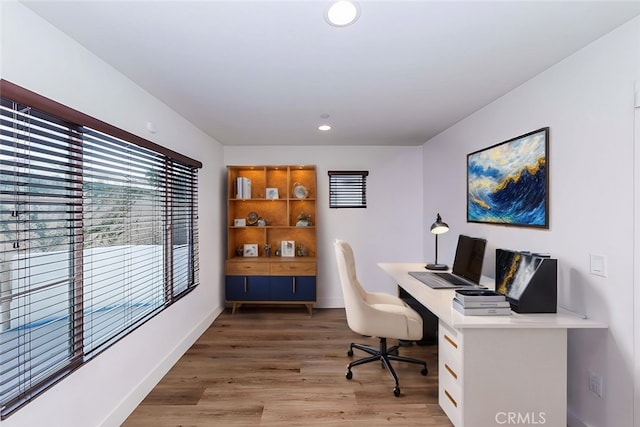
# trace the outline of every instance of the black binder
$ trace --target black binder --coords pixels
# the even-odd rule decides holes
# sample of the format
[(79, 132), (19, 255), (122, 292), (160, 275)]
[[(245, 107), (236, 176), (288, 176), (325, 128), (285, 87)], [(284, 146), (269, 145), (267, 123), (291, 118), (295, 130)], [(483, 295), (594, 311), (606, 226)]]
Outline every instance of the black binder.
[(557, 260), (549, 257), (525, 252), (520, 252), (503, 249), (496, 249), (496, 292), (504, 294), (510, 304), (513, 311), (520, 313), (557, 313)]

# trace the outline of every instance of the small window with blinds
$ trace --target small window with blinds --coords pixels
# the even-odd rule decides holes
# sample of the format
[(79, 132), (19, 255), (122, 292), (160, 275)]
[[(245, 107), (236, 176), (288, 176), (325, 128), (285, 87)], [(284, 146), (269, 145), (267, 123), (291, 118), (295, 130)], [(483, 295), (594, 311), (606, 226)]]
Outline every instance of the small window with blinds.
[(12, 100), (3, 94), (0, 106), (0, 413), (3, 419), (55, 383), (192, 290), (198, 283), (197, 203), (197, 161), (187, 162), (153, 149), (152, 143), (142, 145)]
[(368, 171), (328, 171), (329, 179), (329, 198), (330, 208), (367, 208), (366, 189), (366, 179), (368, 175)]

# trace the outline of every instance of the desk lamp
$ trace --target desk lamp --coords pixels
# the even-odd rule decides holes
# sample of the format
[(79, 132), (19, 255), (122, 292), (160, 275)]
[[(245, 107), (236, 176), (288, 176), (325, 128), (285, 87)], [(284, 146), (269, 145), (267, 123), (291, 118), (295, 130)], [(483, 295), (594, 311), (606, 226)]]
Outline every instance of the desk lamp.
[(435, 234), (435, 262), (431, 264), (428, 264), (424, 267), (427, 269), (434, 270), (447, 270), (448, 266), (445, 264), (438, 264), (438, 235), (445, 233), (449, 230), (449, 226), (443, 222), (441, 217), (439, 213), (437, 215), (436, 221), (431, 225), (430, 229), (431, 233)]

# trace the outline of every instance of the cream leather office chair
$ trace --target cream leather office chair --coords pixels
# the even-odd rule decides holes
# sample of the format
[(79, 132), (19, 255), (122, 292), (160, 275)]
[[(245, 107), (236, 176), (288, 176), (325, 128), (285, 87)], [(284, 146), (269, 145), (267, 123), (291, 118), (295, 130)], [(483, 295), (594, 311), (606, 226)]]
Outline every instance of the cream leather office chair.
[(355, 348), (372, 355), (349, 363), (347, 368), (346, 379), (352, 379), (352, 367), (371, 362), (380, 361), (394, 379), (395, 385), (393, 392), (396, 397), (400, 395), (400, 389), (397, 375), (390, 362), (394, 360), (423, 365), (422, 375), (427, 375), (428, 371), (425, 361), (398, 355), (398, 346), (387, 347), (387, 338), (413, 341), (422, 339), (422, 320), (419, 314), (412, 309), (399, 298), (390, 294), (367, 292), (360, 284), (356, 276), (355, 259), (350, 245), (344, 241), (338, 240), (334, 243), (339, 274), (343, 292), (347, 321), (351, 330), (361, 335), (378, 337), (380, 341), (379, 349), (355, 343), (350, 344), (347, 354), (351, 357)]

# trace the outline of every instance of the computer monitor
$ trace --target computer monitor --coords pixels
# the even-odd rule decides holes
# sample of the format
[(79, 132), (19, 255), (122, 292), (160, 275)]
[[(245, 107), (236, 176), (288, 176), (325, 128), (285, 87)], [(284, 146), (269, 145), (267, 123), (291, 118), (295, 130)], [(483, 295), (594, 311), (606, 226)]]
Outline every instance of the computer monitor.
[(486, 243), (486, 239), (468, 236), (460, 234), (459, 236), (452, 271), (455, 274), (463, 277), (475, 283), (479, 283), (481, 277)]

